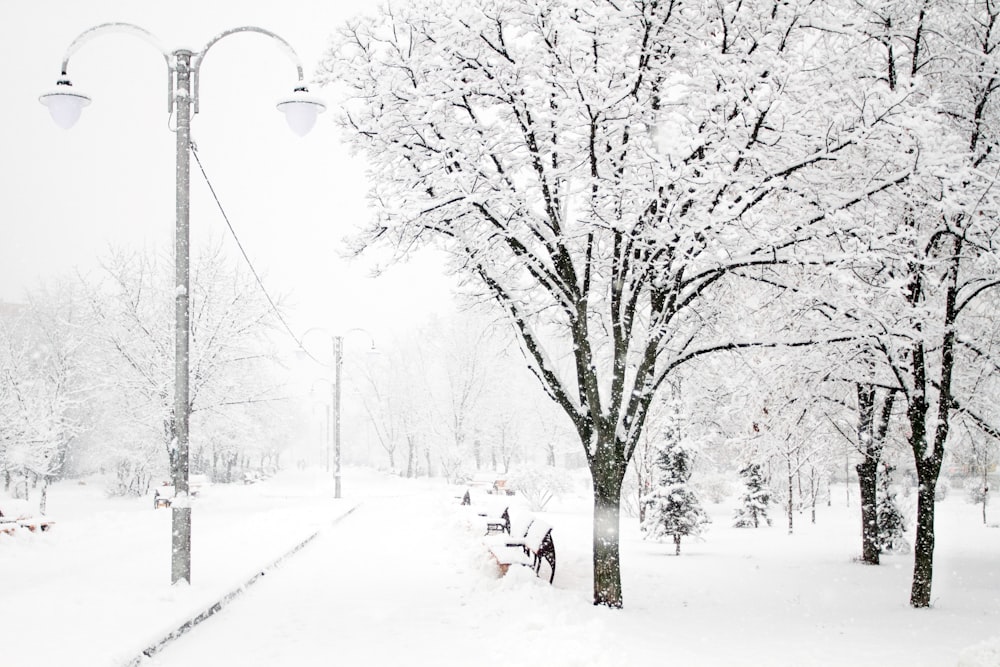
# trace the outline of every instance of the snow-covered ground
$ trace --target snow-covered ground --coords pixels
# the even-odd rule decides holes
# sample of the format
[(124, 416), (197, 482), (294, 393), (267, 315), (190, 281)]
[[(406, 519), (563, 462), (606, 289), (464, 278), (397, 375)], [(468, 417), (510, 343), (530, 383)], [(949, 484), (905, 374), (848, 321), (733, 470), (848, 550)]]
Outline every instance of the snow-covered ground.
[(862, 566), (852, 560), (859, 549), (857, 506), (821, 507), (817, 526), (801, 515), (792, 537), (780, 525), (754, 530), (728, 528), (731, 505), (709, 506), (714, 522), (703, 541), (684, 541), (682, 557), (673, 556), (673, 545), (643, 542), (634, 519), (624, 519), (622, 548), (624, 611), (591, 607), (589, 500), (583, 495), (558, 498), (544, 515), (553, 528), (559, 564), (554, 587), (517, 568), (500, 580), (481, 542), (482, 526), (476, 512), (498, 499), (474, 493), (472, 508), (458, 505), (461, 489), (433, 481), (401, 480), (362, 470), (345, 471), (345, 499), (333, 500), (330, 480), (311, 472), (288, 472), (254, 486), (211, 486), (194, 505), (192, 586), (169, 586), (169, 510), (154, 510), (149, 499), (106, 499), (100, 484), (62, 483), (49, 491), (49, 515), (59, 523), (48, 533), (0, 536), (0, 665), (23, 667), (123, 665), (318, 530), (317, 537), (216, 614), (141, 664), (158, 667), (316, 665), (609, 665), (668, 664), (692, 666), (1000, 666), (1000, 529), (983, 527), (979, 513), (956, 493), (939, 504), (933, 609), (908, 608), (911, 556), (888, 556), (881, 567)]

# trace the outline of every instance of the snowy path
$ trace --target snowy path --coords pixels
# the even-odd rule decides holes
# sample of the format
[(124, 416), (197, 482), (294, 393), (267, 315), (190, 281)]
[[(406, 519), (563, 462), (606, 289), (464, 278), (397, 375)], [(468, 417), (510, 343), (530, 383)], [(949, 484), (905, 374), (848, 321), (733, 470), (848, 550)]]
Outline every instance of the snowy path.
[[(864, 568), (850, 561), (851, 541), (831, 550), (829, 533), (805, 525), (796, 539), (766, 529), (751, 533), (720, 528), (712, 542), (690, 544), (685, 558), (667, 557), (663, 546), (645, 542), (627, 532), (624, 545), (630, 606), (618, 613), (589, 606), (589, 526), (584, 515), (551, 513), (560, 562), (554, 587), (521, 568), (499, 580), (482, 544), (477, 508), (461, 508), (447, 490), (412, 487), (409, 495), (368, 497), (355, 512), (331, 528), (221, 612), (176, 641), (146, 663), (151, 667), (381, 665), (453, 667), (545, 664), (554, 667), (609, 667), (654, 663), (666, 654), (677, 664), (705, 667), (817, 667), (906, 665), (925, 667), (954, 667), (960, 649), (993, 634), (1000, 604), (997, 572), (954, 562), (942, 548), (939, 592), (945, 597), (935, 611), (923, 613), (906, 607), (907, 558), (890, 558), (883, 568)], [(979, 572), (975, 583), (955, 579), (962, 572)], [(848, 521), (840, 532), (853, 533), (853, 521)], [(993, 665), (989, 658), (967, 664)], [(997, 534), (982, 535), (995, 544)]]
[(673, 546), (642, 541), (635, 519), (623, 519), (622, 556), (626, 608), (617, 612), (590, 605), (592, 528), (587, 495), (571, 495), (552, 503), (542, 518), (553, 525), (559, 564), (553, 586), (518, 567), (501, 580), (482, 543), (483, 520), (476, 515), (494, 503), (524, 503), (520, 498), (474, 497), (473, 507), (461, 507), (455, 497), (465, 490), (433, 480), (406, 480), (365, 470), (351, 470), (346, 498), (334, 501), (331, 479), (319, 472), (287, 473), (259, 485), (216, 488), (199, 499), (195, 522), (194, 585), (179, 588), (169, 585), (169, 513), (153, 510), (148, 499), (108, 499), (94, 484), (60, 483), (49, 494), (56, 530), (0, 541), (0, 667), (120, 667), (319, 529), (320, 535), (213, 616), (145, 662), (145, 667), (220, 666), (402, 665), (456, 667), (542, 664), (552, 667), (614, 667), (668, 663), (688, 667), (998, 667), (1000, 659), (1000, 529), (986, 527), (960, 496), (940, 503), (933, 609), (913, 610), (906, 605), (912, 557), (892, 555), (876, 568), (857, 565), (857, 507), (823, 507), (818, 525), (799, 524), (793, 537), (780, 525), (747, 531), (729, 527), (730, 506), (710, 506), (714, 522), (705, 540), (685, 542), (683, 556), (673, 557)]
[(497, 651), (499, 628), (475, 621), (466, 607), (470, 590), (491, 579), (485, 574), (481, 547), (470, 531), (455, 520), (455, 513), (434, 519), (441, 511), (441, 499), (425, 495), (368, 500), (337, 526), (329, 530), (220, 613), (165, 648), (148, 663), (159, 667), (225, 665), (257, 666), (350, 664), (419, 664), (454, 665), (485, 664)]

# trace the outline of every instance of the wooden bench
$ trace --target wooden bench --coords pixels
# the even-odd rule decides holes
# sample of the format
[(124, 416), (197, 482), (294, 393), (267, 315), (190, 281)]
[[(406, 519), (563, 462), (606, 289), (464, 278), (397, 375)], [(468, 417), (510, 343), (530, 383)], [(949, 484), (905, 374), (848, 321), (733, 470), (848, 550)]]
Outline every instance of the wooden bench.
[(479, 516), (486, 519), (486, 535), (502, 533), (510, 534), (511, 526), (509, 512), (509, 508), (505, 507), (499, 516), (489, 514), (485, 512), (480, 512)]
[(153, 502), (154, 504), (154, 509), (162, 508), (168, 508), (171, 506), (172, 500), (175, 494), (175, 487), (171, 485), (165, 484), (154, 490)]
[(0, 533), (9, 534), (13, 534), (20, 529), (26, 529), (30, 532), (34, 532), (38, 531), (43, 532), (48, 531), (55, 522), (48, 519), (36, 517), (27, 517), (15, 519), (0, 518)]
[(505, 509), (505, 514), (508, 514), (507, 536), (498, 536), (487, 542), (491, 557), (496, 561), (502, 575), (506, 574), (511, 565), (517, 564), (529, 567), (535, 572), (536, 576), (541, 576), (541, 567), (543, 562), (547, 562), (550, 567), (549, 583), (553, 583), (556, 567), (556, 556), (551, 526), (540, 519), (531, 519), (523, 531), (519, 531), (517, 536), (510, 535), (509, 515)]
[[(175, 487), (169, 482), (163, 482), (160, 487), (155, 487), (153, 497), (154, 509), (171, 507), (172, 501), (176, 494)], [(203, 487), (210, 485), (206, 475), (200, 474), (195, 474), (190, 476), (189, 483), (190, 496), (194, 497), (199, 495)]]
[(507, 481), (504, 479), (498, 479), (493, 482), (491, 493), (497, 495), (502, 495), (513, 496), (515, 493), (513, 489), (507, 487)]

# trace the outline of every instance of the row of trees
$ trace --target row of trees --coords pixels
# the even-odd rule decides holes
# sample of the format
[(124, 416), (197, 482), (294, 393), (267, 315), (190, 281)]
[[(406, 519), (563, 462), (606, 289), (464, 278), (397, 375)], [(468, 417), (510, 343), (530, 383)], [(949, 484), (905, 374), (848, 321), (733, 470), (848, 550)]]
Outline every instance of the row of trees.
[[(25, 305), (5, 308), (0, 319), (0, 466), (6, 490), (26, 498), (32, 488), (68, 476), (105, 472), (113, 493), (144, 495), (153, 480), (168, 479), (172, 451), (173, 334), (171, 261), (133, 252), (112, 252), (95, 275), (71, 277), (32, 292)], [(249, 276), (233, 268), (217, 250), (201, 255), (193, 265), (191, 335), (192, 472), (202, 472), (219, 481), (231, 481), (249, 466), (258, 467), (275, 456), (288, 442), (283, 430), (289, 410), (276, 410), (274, 400), (282, 395), (281, 377), (272, 346), (267, 339), (272, 320), (272, 311)]]
[(321, 66), (323, 76), (344, 90), (343, 126), (371, 163), (377, 215), (356, 246), (387, 245), (401, 257), (429, 242), (448, 250), (470, 293), (491, 299), (506, 313), (530, 370), (573, 427), (592, 473), (594, 493), (594, 603), (616, 608), (623, 604), (618, 549), (619, 512), (623, 481), (658, 392), (692, 367), (707, 377), (754, 365), (762, 370), (756, 406), (742, 413), (746, 425), (759, 437), (787, 444), (787, 477), (792, 480), (832, 432), (843, 431), (866, 456), (861, 473), (866, 511), (872, 511), (870, 487), (887, 433), (905, 437), (919, 481), (912, 606), (929, 606), (934, 550), (934, 493), (946, 450), (958, 429), (996, 437), (997, 304), (1000, 275), (996, 90), (1000, 77), (995, 51), (1000, 7), (991, 0), (723, 0), (711, 3), (682, 0), (484, 0), (473, 2), (418, 1), (345, 26)]
[(465, 480), (481, 470), (508, 475), (519, 470), (570, 463), (577, 450), (567, 446), (567, 431), (558, 413), (543, 397), (516, 357), (508, 331), (480, 314), (469, 313), (449, 320), (436, 319), (396, 340), (379, 341), (377, 353), (355, 358), (348, 368), (351, 384), (355, 386), (363, 417), (389, 469), (409, 477), (421, 474), (441, 476), (453, 482)]

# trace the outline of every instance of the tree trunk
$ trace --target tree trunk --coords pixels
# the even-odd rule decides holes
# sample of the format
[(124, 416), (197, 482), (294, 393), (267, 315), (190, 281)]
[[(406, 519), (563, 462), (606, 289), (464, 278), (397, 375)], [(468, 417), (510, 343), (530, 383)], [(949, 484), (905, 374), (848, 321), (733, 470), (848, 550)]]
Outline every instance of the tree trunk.
[(798, 511), (801, 515), (804, 507), (804, 500), (802, 480), (802, 465), (800, 459), (800, 454), (799, 450), (796, 450), (796, 476), (798, 496)]
[(930, 606), (933, 565), (933, 555), (935, 543), (934, 526), (935, 496), (937, 475), (926, 470), (927, 466), (918, 464), (917, 469), (919, 481), (918, 496), (916, 542), (914, 550), (914, 567), (910, 603), (912, 607), (923, 608)]
[(679, 556), (681, 552), (681, 534), (674, 534), (673, 538), (675, 545), (675, 555)]
[(624, 476), (617, 466), (596, 466), (592, 473), (594, 480), (593, 561), (594, 605), (602, 605), (613, 608), (621, 608), (623, 604), (621, 581), (619, 544), (620, 540), (620, 498), (622, 482)]
[(987, 509), (989, 489), (988, 482), (988, 462), (984, 454), (984, 461), (982, 467), (982, 484), (981, 488), (982, 494), (982, 516), (984, 525), (988, 525), (987, 520)]
[(870, 456), (866, 456), (864, 460), (856, 466), (861, 502), (862, 536), (862, 561), (867, 564), (876, 565), (880, 564), (880, 551), (878, 543), (877, 502), (877, 469), (878, 461)]
[(790, 454), (786, 458), (788, 466), (787, 485), (788, 498), (787, 501), (788, 535), (793, 535), (793, 515), (794, 499), (793, 495), (794, 489), (794, 478)]
[(811, 499), (810, 505), (811, 513), (811, 522), (814, 526), (816, 523), (816, 512), (819, 483), (817, 479), (817, 473), (815, 468), (810, 468), (810, 474), (809, 478)]
[(413, 478), (415, 473), (415, 461), (416, 447), (412, 436), (407, 436), (407, 457), (406, 478)]
[(863, 461), (856, 466), (861, 502), (862, 534), (862, 561), (868, 564), (878, 565), (880, 561), (880, 546), (878, 542), (877, 495), (877, 469), (880, 462), (888, 429), (896, 394), (896, 390), (890, 390), (882, 401), (881, 408), (877, 409), (878, 393), (874, 385), (860, 383), (856, 385), (858, 405), (858, 425), (857, 429), (858, 447), (864, 457)]

